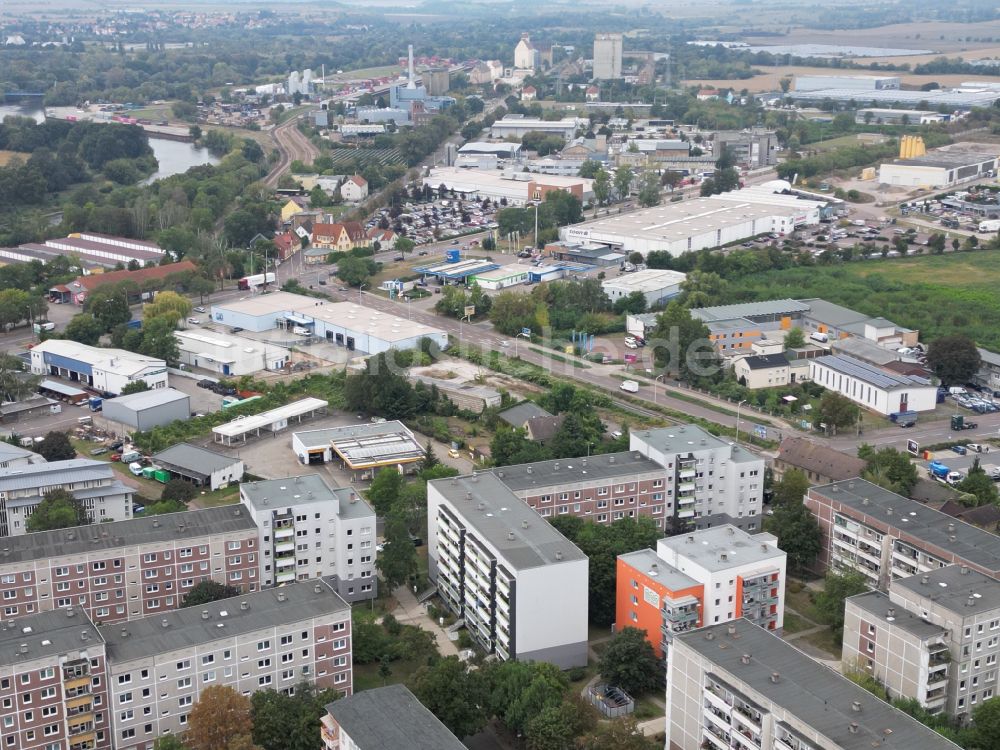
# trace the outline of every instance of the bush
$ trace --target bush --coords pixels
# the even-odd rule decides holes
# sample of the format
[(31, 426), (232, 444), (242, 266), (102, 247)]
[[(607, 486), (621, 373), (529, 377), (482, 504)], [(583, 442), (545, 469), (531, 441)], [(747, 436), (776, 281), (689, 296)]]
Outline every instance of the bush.
[(175, 478), (168, 481), (165, 485), (160, 498), (165, 501), (178, 501), (184, 503), (188, 502), (198, 495), (198, 491), (194, 485), (183, 479)]

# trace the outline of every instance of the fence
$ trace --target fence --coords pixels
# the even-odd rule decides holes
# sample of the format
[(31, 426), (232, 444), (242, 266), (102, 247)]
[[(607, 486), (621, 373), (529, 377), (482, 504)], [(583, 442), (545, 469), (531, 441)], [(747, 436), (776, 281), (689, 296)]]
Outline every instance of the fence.
[(601, 683), (590, 686), (588, 696), (590, 703), (601, 712), (606, 718), (616, 718), (630, 714), (634, 711), (635, 706), (634, 699), (629, 695), (619, 688)]

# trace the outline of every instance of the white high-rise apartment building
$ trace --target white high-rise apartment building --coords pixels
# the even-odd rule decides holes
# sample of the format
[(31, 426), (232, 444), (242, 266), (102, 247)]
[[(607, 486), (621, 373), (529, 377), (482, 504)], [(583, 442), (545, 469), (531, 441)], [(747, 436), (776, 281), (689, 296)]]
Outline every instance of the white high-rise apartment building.
[(593, 78), (597, 80), (610, 80), (622, 78), (622, 66), (623, 36), (619, 33), (599, 33), (595, 35), (593, 63)]

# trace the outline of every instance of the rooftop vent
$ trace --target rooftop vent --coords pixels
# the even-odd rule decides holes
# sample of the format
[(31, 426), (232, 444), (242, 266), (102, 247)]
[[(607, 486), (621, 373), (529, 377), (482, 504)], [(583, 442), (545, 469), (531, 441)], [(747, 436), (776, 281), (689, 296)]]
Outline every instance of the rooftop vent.
[(477, 505), (477, 510), (484, 510), (486, 506), (484, 502), (479, 502)]
[(955, 524), (953, 523), (949, 523), (947, 529), (949, 533), (951, 533), (955, 531)]
[(751, 661), (751, 655), (748, 653), (744, 653), (741, 657), (741, 663), (745, 665), (749, 665)]
[(89, 633), (86, 631), (81, 631), (81, 641), (85, 641), (89, 640)]
[(780, 679), (780, 673), (778, 672), (772, 672), (770, 676), (770, 679), (771, 683), (778, 683)]
[(971, 607), (975, 606), (975, 597), (973, 596), (969, 596), (966, 603), (966, 606)]
[(75, 616), (75, 612), (72, 607), (68, 607), (66, 612), (68, 618), (71, 618)]
[(555, 553), (555, 559), (557, 560), (561, 560), (563, 559), (563, 555), (562, 551), (557, 550)]
[(860, 701), (853, 701), (851, 707), (853, 712), (861, 712), (862, 708)]
[(169, 627), (169, 623), (167, 619), (162, 619), (161, 622), (161, 627), (163, 628), (167, 628)]
[(963, 575), (968, 575), (969, 571), (969, 567), (963, 564), (960, 568), (960, 574)]
[(240, 606), (241, 610), (245, 611), (249, 609), (249, 604), (248, 602), (244, 600), (245, 601), (241, 601)]
[(709, 641), (714, 640), (714, 636), (715, 637), (713, 632), (707, 632), (705, 635), (705, 639)]
[(322, 587), (318, 584), (317, 583), (314, 587), (314, 593), (319, 594), (323, 593), (322, 592)]
[(471, 501), (472, 499), (472, 495), (471, 491), (467, 491), (466, 494), (465, 498), (467, 501)]
[(526, 472), (527, 474), (531, 474), (533, 473), (533, 469), (530, 465), (526, 467)]
[(862, 499), (862, 505), (864, 506), (868, 506), (870, 502), (869, 498), (865, 497), (863, 498)]
[(522, 520), (521, 525), (523, 529), (527, 529), (529, 526), (529, 522), (525, 519), (526, 520)]
[(735, 635), (737, 630), (735, 624), (730, 623), (727, 627), (727, 631), (729, 635)]
[(695, 541), (693, 536), (688, 536), (686, 540), (687, 545), (688, 544), (692, 544)]
[(20, 644), (20, 645), (18, 650), (20, 654), (27, 654), (28, 652), (28, 645), (25, 643)]
[(128, 637), (129, 636), (129, 632), (124, 628), (122, 628), (121, 632), (120, 630), (120, 635), (123, 639)]
[(849, 729), (850, 733), (854, 734), (858, 733), (858, 724), (855, 722), (851, 722), (849, 726)]
[(554, 465), (554, 471), (559, 471), (561, 466), (559, 462), (557, 460)]
[(719, 560), (720, 562), (724, 562), (728, 561), (728, 554), (725, 552), (721, 552), (719, 555)]
[(209, 618), (209, 611), (207, 610), (202, 610), (201, 613), (201, 619), (206, 620), (210, 619)]
[(615, 462), (615, 456), (613, 455), (609, 457), (609, 462), (610, 464), (614, 464)]
[(926, 585), (929, 583), (929, 576), (925, 574), (921, 576), (921, 584)]
[(280, 602), (285, 602), (287, 597), (286, 596), (284, 592), (279, 591), (277, 595), (277, 600)]
[(515, 538), (515, 535), (513, 531), (509, 531), (507, 535), (507, 539), (512, 542)]
[(889, 608), (887, 611), (887, 617), (891, 618), (895, 617), (895, 612), (894, 608)]

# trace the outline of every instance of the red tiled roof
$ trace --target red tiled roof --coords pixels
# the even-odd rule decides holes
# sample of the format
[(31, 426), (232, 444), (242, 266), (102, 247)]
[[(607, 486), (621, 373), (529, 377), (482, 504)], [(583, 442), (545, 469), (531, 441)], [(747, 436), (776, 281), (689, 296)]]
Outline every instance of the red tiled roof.
[(161, 266), (154, 266), (132, 271), (127, 270), (115, 271), (78, 277), (73, 283), (86, 290), (91, 291), (105, 284), (121, 282), (130, 280), (138, 283), (151, 279), (161, 279), (173, 274), (196, 270), (197, 266), (191, 261), (184, 260)]

